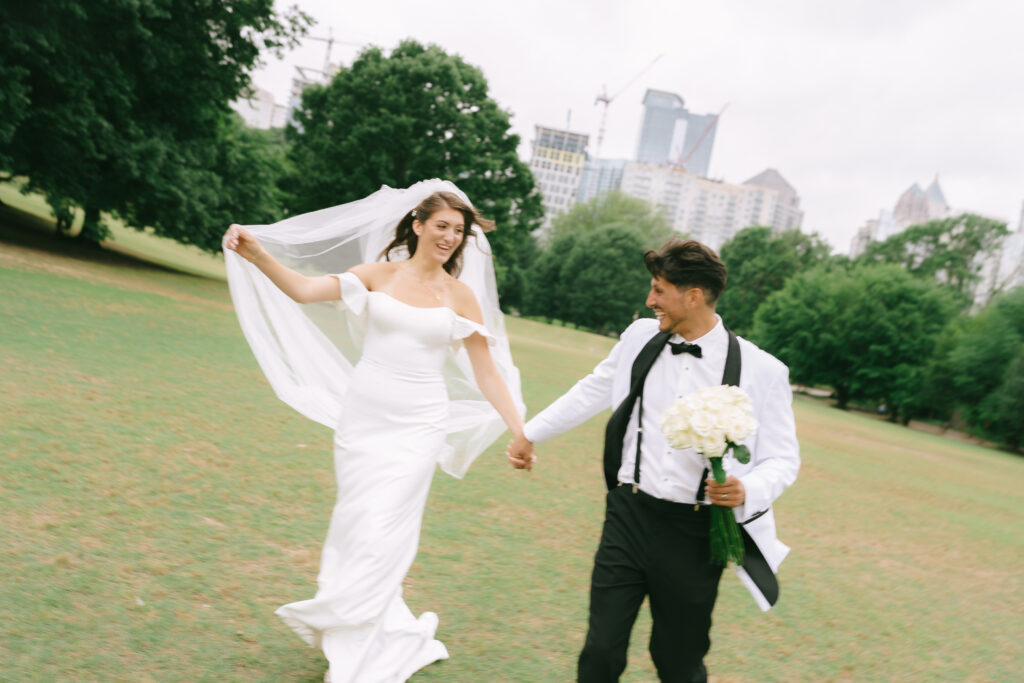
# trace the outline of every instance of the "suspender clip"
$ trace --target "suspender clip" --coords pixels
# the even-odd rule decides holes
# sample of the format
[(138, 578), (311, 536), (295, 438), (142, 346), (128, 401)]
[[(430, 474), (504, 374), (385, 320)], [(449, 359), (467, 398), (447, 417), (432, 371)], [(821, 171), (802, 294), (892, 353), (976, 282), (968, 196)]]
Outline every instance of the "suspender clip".
[(638, 492), (638, 485), (634, 483), (632, 486), (632, 493), (635, 494)]

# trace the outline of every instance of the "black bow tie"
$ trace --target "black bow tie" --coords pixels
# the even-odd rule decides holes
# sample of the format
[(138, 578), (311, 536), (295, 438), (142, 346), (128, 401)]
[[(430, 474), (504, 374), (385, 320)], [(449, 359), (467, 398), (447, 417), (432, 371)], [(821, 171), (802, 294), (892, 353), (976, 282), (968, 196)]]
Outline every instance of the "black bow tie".
[(685, 342), (668, 342), (668, 343), (674, 356), (683, 353), (689, 353), (698, 358), (702, 358), (702, 351), (700, 345), (688, 343), (684, 341)]

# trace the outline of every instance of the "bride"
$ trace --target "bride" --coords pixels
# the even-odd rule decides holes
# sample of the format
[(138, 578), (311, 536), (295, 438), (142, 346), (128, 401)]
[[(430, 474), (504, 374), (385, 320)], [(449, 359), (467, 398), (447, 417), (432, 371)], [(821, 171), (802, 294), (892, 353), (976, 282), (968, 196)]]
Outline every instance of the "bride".
[[(232, 296), (247, 340), (277, 394), (301, 413), (335, 428), (334, 457), (338, 493), (322, 552), (316, 596), (278, 608), (277, 614), (311, 646), (322, 648), (330, 665), (325, 680), (333, 683), (403, 681), (431, 662), (449, 657), (444, 645), (434, 638), (438, 617), (429, 611), (416, 619), (402, 600), (402, 583), (416, 553), (424, 508), (435, 464), (460, 477), (473, 459), (507, 427), (517, 437), (523, 430), (519, 375), (512, 363), (497, 299), (490, 253), (483, 230), (492, 229), (451, 182), (425, 181), (405, 190), (385, 188), (363, 200), (290, 219), (271, 226), (230, 226), (223, 240)], [(334, 302), (345, 314), (328, 316), (319, 302)]]

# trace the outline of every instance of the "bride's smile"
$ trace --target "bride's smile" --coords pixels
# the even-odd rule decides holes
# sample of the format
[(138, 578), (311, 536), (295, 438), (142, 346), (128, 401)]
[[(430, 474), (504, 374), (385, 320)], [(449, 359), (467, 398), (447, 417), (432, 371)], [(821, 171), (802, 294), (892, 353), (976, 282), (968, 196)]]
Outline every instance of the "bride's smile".
[(419, 223), (417, 253), (431, 254), (442, 263), (446, 263), (456, 251), (463, 240), (465, 231), (464, 219), (461, 212), (452, 209), (438, 210), (424, 222)]

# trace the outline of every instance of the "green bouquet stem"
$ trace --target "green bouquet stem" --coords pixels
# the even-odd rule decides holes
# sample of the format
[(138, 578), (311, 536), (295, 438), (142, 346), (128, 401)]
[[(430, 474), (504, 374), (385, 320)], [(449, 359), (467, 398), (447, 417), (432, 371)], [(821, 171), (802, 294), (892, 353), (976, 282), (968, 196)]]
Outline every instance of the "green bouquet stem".
[[(744, 544), (732, 508), (718, 505), (712, 505), (711, 514), (710, 539), (711, 563), (725, 566), (731, 559), (738, 564), (742, 563), (744, 556)], [(709, 458), (715, 480), (719, 483), (726, 483), (726, 474), (722, 464), (722, 456)]]

